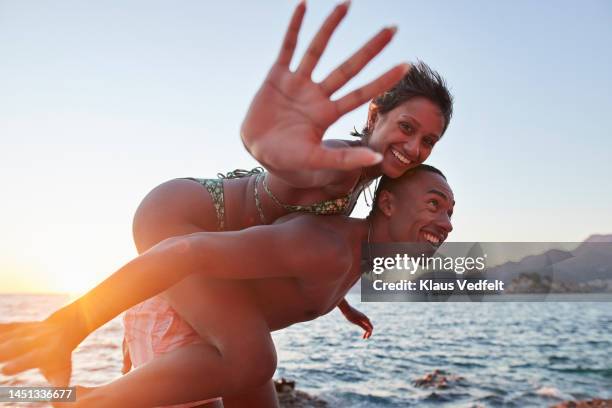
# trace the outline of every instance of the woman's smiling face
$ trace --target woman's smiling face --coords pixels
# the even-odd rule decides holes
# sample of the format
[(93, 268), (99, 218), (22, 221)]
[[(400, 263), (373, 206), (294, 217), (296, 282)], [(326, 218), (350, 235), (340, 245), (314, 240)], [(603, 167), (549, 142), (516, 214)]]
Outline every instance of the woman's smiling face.
[(444, 118), (439, 107), (428, 99), (423, 97), (414, 97), (399, 105), (390, 111), (376, 116), (372, 132), (367, 145), (384, 156), (380, 166), (382, 173), (392, 178), (398, 177), (408, 170), (417, 166), (425, 161), (440, 138), (445, 128)]

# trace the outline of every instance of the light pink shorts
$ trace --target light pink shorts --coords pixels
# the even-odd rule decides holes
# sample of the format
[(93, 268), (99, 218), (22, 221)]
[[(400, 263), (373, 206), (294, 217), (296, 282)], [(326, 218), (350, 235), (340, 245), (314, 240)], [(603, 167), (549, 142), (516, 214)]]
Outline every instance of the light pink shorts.
[[(125, 337), (133, 366), (138, 367), (150, 361), (158, 356), (186, 345), (202, 342), (201, 338), (188, 323), (183, 320), (162, 296), (156, 296), (129, 309), (124, 315)], [(209, 402), (222, 400), (214, 397), (213, 399), (170, 406), (174, 408), (181, 408), (194, 407)]]

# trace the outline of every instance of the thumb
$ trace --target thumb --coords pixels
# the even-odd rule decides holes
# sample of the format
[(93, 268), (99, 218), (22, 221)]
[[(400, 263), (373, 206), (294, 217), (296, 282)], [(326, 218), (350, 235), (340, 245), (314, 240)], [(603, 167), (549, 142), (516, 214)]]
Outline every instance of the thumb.
[(67, 366), (60, 368), (49, 369), (41, 368), (41, 372), (46, 379), (52, 386), (57, 387), (67, 387), (70, 385), (71, 373), (71, 364), (68, 364)]
[(382, 161), (382, 155), (369, 148), (365, 147), (332, 148), (321, 146), (313, 150), (310, 156), (308, 165), (312, 169), (326, 169), (351, 170), (359, 168), (372, 166)]

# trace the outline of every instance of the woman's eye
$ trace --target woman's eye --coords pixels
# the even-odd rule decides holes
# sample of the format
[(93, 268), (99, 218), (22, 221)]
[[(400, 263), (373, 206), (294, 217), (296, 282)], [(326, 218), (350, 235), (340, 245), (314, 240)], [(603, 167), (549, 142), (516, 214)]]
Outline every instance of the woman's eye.
[(406, 123), (401, 123), (400, 125), (401, 129), (407, 133), (411, 133), (413, 132), (413, 128), (410, 124)]

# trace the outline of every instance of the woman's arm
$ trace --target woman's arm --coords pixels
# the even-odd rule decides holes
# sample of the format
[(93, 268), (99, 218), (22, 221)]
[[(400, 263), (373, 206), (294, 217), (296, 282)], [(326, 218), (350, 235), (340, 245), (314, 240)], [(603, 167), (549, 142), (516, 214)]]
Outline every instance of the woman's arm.
[(338, 307), (341, 312), (348, 321), (360, 327), (364, 330), (363, 339), (368, 339), (371, 337), (373, 330), (373, 326), (369, 319), (366, 315), (354, 308), (343, 298), (341, 302), (338, 305)]
[[(409, 68), (409, 64), (400, 64), (366, 85), (335, 100), (331, 100), (332, 96), (363, 69), (391, 40), (395, 32), (394, 26), (383, 29), (322, 81), (317, 83), (312, 80), (311, 75), (333, 33), (347, 12), (349, 2), (344, 2), (336, 7), (315, 36), (296, 70), (291, 72), (290, 65), (305, 9), (304, 2), (298, 5), (292, 18), (279, 55), (263, 84), (255, 96), (242, 124), (241, 133), (243, 144), (250, 154), (268, 169), (293, 187), (306, 188), (324, 185), (328, 179), (336, 179), (341, 172), (374, 165), (382, 159), (381, 155), (365, 147), (343, 147), (331, 148), (321, 142), (325, 131), (342, 116), (390, 88), (404, 76)], [(316, 170), (316, 174), (307, 176), (305, 172)]]

